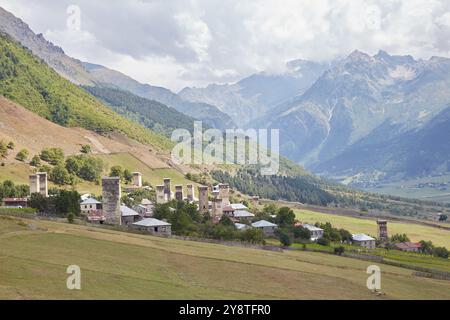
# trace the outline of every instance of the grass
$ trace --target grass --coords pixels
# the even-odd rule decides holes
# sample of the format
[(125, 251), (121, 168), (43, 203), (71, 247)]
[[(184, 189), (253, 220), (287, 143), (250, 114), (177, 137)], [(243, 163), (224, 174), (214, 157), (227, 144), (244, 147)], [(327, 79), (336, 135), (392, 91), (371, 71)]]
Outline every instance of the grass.
[[(300, 221), (314, 224), (316, 222), (324, 223), (329, 222), (334, 226), (338, 228), (343, 228), (348, 230), (352, 233), (364, 233), (372, 236), (377, 237), (377, 225), (375, 220), (330, 214), (322, 213), (299, 209), (293, 209), (297, 217)], [(401, 234), (405, 233), (413, 241), (417, 241), (424, 240), (431, 241), (436, 245), (450, 248), (450, 231), (423, 225), (411, 223), (388, 221), (388, 231), (390, 235), (398, 233)]]
[(441, 190), (437, 187), (433, 188), (429, 187), (420, 188), (416, 188), (416, 184), (427, 183), (450, 183), (450, 175), (440, 175), (442, 176), (424, 177), (411, 179), (398, 182), (383, 184), (375, 188), (368, 188), (367, 191), (383, 194), (390, 194), (402, 197), (441, 202), (450, 203), (450, 190), (449, 186)]
[[(152, 168), (128, 152), (103, 155), (93, 155), (104, 161), (105, 165), (104, 175), (108, 175), (111, 167), (115, 165), (119, 165), (133, 172), (136, 171), (143, 173), (143, 180), (149, 182), (154, 186), (163, 183), (163, 178), (171, 178), (173, 187), (178, 184), (186, 185), (187, 184), (197, 184), (185, 178), (183, 174), (172, 168)], [(11, 180), (18, 184), (29, 184), (29, 175), (33, 172), (28, 164), (19, 164), (13, 163), (11, 164), (5, 164), (5, 166), (0, 166), (0, 182), (6, 180)], [(93, 182), (83, 181), (75, 185), (75, 189), (82, 194), (87, 193), (98, 195), (102, 193), (101, 185)], [(49, 182), (49, 187), (55, 187), (53, 183)], [(66, 186), (66, 188), (71, 188), (70, 186)]]
[[(0, 217), (0, 298), (5, 299), (172, 299), (413, 299), (450, 299), (450, 282), (446, 281), (414, 277), (409, 270), (381, 264), (383, 297), (375, 295), (366, 288), (368, 262), (319, 253), (303, 252), (275, 252), (137, 235), (90, 227), (53, 222)], [(65, 286), (67, 277), (66, 267), (75, 264), (81, 267), (81, 290), (67, 290)]]
[(143, 180), (150, 182), (153, 186), (163, 184), (163, 178), (170, 178), (173, 189), (176, 184), (180, 184), (184, 185), (189, 184), (196, 184), (191, 181), (186, 179), (183, 174), (174, 169), (170, 168), (152, 168), (147, 165), (131, 154), (129, 153), (113, 153), (115, 154), (101, 155), (97, 155), (97, 157), (103, 160), (106, 166), (106, 174), (113, 165), (119, 165), (123, 168), (132, 171), (136, 171), (141, 172), (143, 176)]

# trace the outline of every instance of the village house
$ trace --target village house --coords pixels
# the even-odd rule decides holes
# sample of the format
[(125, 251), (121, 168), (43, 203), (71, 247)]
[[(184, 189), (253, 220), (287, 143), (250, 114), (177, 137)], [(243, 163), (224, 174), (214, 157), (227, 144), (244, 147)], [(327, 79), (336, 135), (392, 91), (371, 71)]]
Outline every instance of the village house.
[(279, 227), (276, 224), (269, 222), (265, 220), (261, 220), (251, 224), (251, 226), (255, 228), (260, 229), (263, 231), (264, 235), (269, 236), (274, 235), (275, 229)]
[(395, 249), (402, 251), (409, 252), (419, 252), (422, 246), (421, 243), (405, 242), (401, 242), (403, 243), (398, 243), (394, 244)]
[(313, 225), (307, 224), (302, 225), (302, 226), (310, 231), (311, 236), (310, 240), (315, 241), (316, 241), (324, 236), (323, 235), (324, 230), (320, 228)]
[(3, 198), (2, 202), (2, 206), (4, 207), (11, 208), (26, 208), (28, 205), (28, 199), (26, 198)]
[(374, 249), (376, 246), (376, 240), (373, 238), (365, 234), (355, 234), (351, 236), (354, 244), (362, 247), (370, 249)]
[(246, 210), (237, 210), (233, 212), (232, 217), (238, 220), (245, 219), (243, 220), (248, 220), (254, 217), (255, 216), (254, 214), (249, 212)]
[(134, 210), (140, 214), (140, 216), (144, 218), (151, 217), (153, 216), (154, 205), (153, 204), (150, 200), (146, 199), (143, 199), (140, 204), (137, 205), (133, 207)]
[(133, 210), (134, 210), (139, 213), (140, 216), (143, 217), (152, 217), (153, 215), (153, 209), (152, 207), (148, 207), (144, 205), (140, 204), (139, 204), (135, 206), (134, 205)]
[(132, 227), (138, 230), (145, 231), (155, 235), (159, 235), (170, 236), (171, 234), (171, 224), (154, 218), (147, 218), (138, 222), (132, 223)]
[(127, 225), (131, 224), (140, 220), (140, 216), (139, 213), (132, 209), (124, 205), (121, 205), (120, 209), (121, 215), (121, 219), (122, 225)]
[(235, 226), (238, 231), (243, 231), (251, 228), (250, 226), (245, 224), (239, 223), (235, 223)]
[(224, 206), (222, 210), (223, 214), (224, 214), (230, 217), (233, 217), (235, 211), (244, 210), (248, 210), (248, 208), (244, 205), (240, 203), (236, 203), (238, 204), (231, 204)]
[(102, 203), (99, 201), (93, 198), (89, 198), (80, 203), (80, 207), (81, 213), (87, 216), (91, 214), (92, 213), (101, 213), (102, 209)]

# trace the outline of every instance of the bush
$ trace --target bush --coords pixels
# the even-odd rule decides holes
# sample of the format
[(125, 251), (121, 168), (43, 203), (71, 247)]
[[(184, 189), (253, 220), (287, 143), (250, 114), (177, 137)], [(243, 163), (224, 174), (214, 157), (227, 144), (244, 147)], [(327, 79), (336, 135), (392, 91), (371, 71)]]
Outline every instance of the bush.
[(390, 240), (393, 243), (399, 243), (406, 242), (410, 242), (410, 240), (406, 234), (396, 234), (392, 236)]
[(83, 145), (80, 150), (81, 153), (87, 154), (91, 153), (91, 146), (89, 145)]
[(330, 240), (326, 238), (322, 237), (321, 239), (320, 237), (317, 241), (317, 244), (324, 246), (329, 246), (330, 244)]
[(311, 236), (311, 232), (308, 229), (301, 226), (293, 228), (294, 239), (304, 240), (310, 240)]
[(74, 215), (73, 213), (69, 213), (67, 216), (67, 219), (70, 224), (73, 224), (74, 222)]
[(44, 161), (48, 162), (52, 165), (57, 165), (63, 162), (64, 160), (64, 151), (60, 148), (48, 148), (41, 151), (40, 158)]
[(16, 158), (16, 160), (24, 162), (27, 158), (29, 154), (28, 150), (24, 149), (23, 149), (21, 150), (17, 153), (17, 154), (15, 158)]
[(77, 155), (75, 156), (71, 156), (66, 159), (65, 166), (69, 173), (75, 175), (84, 180), (93, 182), (99, 180), (103, 171), (103, 167), (104, 165), (102, 160), (91, 156), (83, 155)]
[(112, 177), (120, 177), (120, 179), (123, 175), (123, 170), (121, 166), (114, 166), (112, 167), (111, 167), (109, 176)]
[(449, 251), (444, 247), (435, 247), (433, 250), (433, 254), (434, 256), (446, 259), (448, 259), (449, 255)]
[(41, 160), (39, 156), (35, 155), (32, 159), (30, 163), (31, 166), (38, 167), (41, 165)]
[(60, 186), (64, 185), (71, 184), (73, 181), (72, 177), (66, 168), (60, 165), (58, 165), (51, 169), (50, 175), (49, 176), (49, 180)]
[(276, 235), (283, 246), (288, 247), (292, 245), (292, 237), (288, 231), (284, 229), (280, 228), (278, 228), (277, 230), (276, 228), (275, 235)]
[(283, 207), (278, 210), (275, 220), (277, 224), (282, 227), (292, 226), (294, 224), (295, 220), (295, 215), (292, 209), (291, 209), (287, 207)]
[(13, 150), (14, 150), (15, 146), (14, 142), (10, 141), (7, 146), (8, 149)]
[(342, 246), (338, 246), (340, 247), (335, 247), (334, 250), (334, 254), (341, 255), (345, 252), (345, 248)]

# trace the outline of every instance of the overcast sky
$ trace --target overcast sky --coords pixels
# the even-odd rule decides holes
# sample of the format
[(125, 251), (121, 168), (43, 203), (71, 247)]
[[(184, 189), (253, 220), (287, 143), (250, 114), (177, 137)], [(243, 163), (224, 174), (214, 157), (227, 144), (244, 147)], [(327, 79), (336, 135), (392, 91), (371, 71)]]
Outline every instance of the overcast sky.
[[(213, 82), (218, 83), (233, 82), (253, 73), (265, 70), (273, 73), (282, 72), (286, 61), (300, 58), (323, 61), (346, 55), (355, 49), (374, 54), (380, 49), (396, 54), (410, 54), (417, 58), (428, 58), (433, 55), (450, 56), (450, 0), (385, 0), (381, 1), (325, 0), (140, 0), (0, 0), (0, 5), (28, 23), (35, 32), (44, 34), (47, 39), (62, 47), (70, 56), (89, 62), (98, 63), (125, 73), (142, 82), (168, 87), (176, 91), (186, 86), (203, 86)], [(81, 11), (80, 30), (74, 22), (74, 15), (66, 13), (69, 5), (77, 5)]]

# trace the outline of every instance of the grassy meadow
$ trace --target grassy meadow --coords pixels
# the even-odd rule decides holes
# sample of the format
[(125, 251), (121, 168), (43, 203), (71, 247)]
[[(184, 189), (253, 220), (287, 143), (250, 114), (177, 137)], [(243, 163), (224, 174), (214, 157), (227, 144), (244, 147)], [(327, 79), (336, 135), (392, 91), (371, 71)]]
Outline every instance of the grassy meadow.
[[(338, 215), (315, 212), (308, 210), (298, 209), (294, 209), (297, 218), (302, 222), (313, 224), (317, 222), (324, 223), (329, 222), (334, 226), (338, 228), (343, 228), (348, 230), (352, 233), (364, 233), (372, 236), (377, 237), (377, 225), (375, 220)], [(388, 233), (392, 235), (397, 233), (401, 234), (405, 233), (413, 241), (428, 240), (439, 246), (445, 246), (446, 248), (450, 248), (450, 231), (448, 230), (412, 223), (392, 221), (388, 221)]]
[[(0, 299), (205, 299), (450, 299), (450, 282), (413, 276), (410, 270), (380, 264), (382, 275), (382, 295), (377, 295), (366, 289), (367, 269), (369, 262), (320, 253), (289, 251), (277, 252), (161, 238), (120, 232), (93, 227), (54, 222), (21, 219), (2, 216), (0, 220)], [(66, 290), (66, 267), (76, 264), (81, 267), (81, 290)]]

